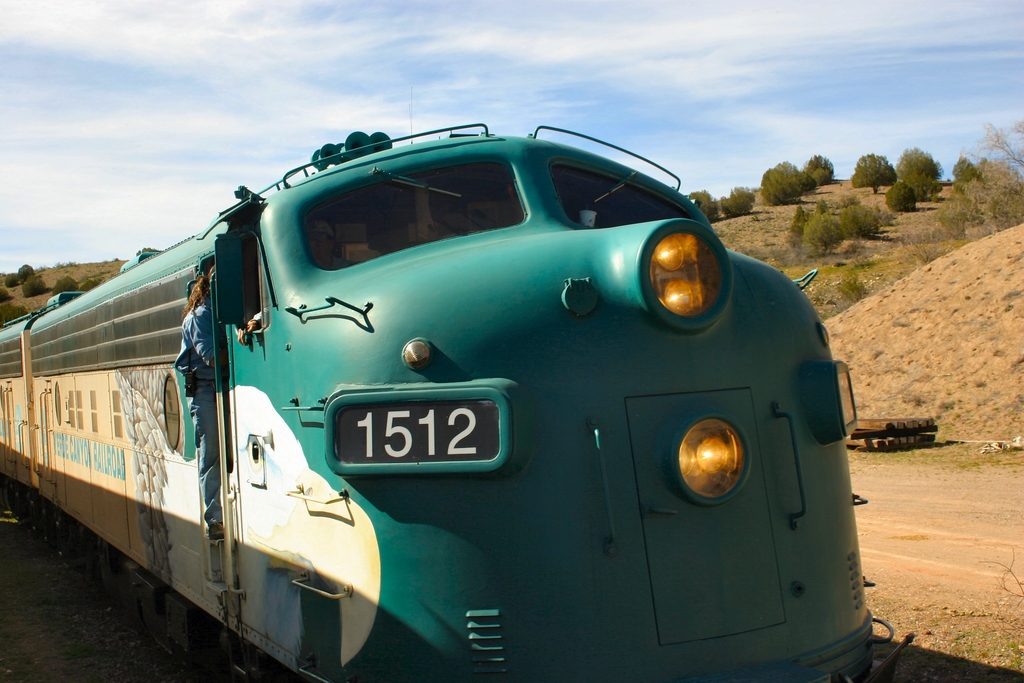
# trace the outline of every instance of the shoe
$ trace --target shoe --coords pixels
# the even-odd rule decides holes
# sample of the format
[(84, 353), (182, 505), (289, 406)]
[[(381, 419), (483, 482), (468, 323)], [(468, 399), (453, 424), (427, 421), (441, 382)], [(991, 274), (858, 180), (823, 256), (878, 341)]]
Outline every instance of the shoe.
[(207, 536), (209, 540), (222, 540), (224, 537), (224, 525), (220, 522), (213, 522), (208, 525), (207, 532)]

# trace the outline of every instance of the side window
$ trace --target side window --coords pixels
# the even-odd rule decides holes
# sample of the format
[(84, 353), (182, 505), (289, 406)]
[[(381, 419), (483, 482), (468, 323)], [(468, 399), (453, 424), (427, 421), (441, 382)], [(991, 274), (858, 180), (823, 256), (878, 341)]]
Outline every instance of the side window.
[(75, 420), (75, 405), (74, 398), (75, 392), (72, 390), (67, 393), (67, 416), (68, 418), (67, 423), (71, 428), (75, 428), (76, 425)]
[(259, 240), (254, 235), (244, 235), (242, 239), (243, 297), (243, 303), (244, 317), (247, 322), (256, 319), (260, 322), (256, 329), (262, 329), (270, 325), (268, 300), (269, 296), (268, 284), (265, 277)]
[[(551, 169), (552, 178), (563, 209), (570, 221), (589, 227), (604, 228), (661, 220), (690, 217), (685, 209), (629, 183), (627, 177), (616, 177), (603, 175), (561, 164), (554, 164)], [(580, 213), (584, 211), (593, 212), (593, 224), (589, 226)]]
[(119, 390), (113, 390), (111, 393), (112, 421), (113, 434), (115, 438), (123, 438), (123, 420), (121, 404), (121, 395)]
[(97, 392), (93, 390), (89, 391), (90, 401), (91, 432), (98, 433), (98, 415), (97, 396)]
[(381, 182), (335, 197), (311, 210), (305, 218), (304, 228), (311, 259), (318, 268), (335, 270), (436, 240), (512, 226), (522, 222), (525, 215), (510, 171), (500, 163), (487, 162), (458, 165), (405, 175), (383, 174)]
[(77, 422), (77, 429), (81, 431), (85, 429), (83, 413), (84, 415), (84, 409), (81, 391), (76, 391), (75, 394), (76, 418)]
[(164, 411), (162, 427), (168, 444), (172, 450), (180, 452), (181, 438), (181, 409), (179, 401), (178, 385), (173, 374), (168, 374), (164, 382)]

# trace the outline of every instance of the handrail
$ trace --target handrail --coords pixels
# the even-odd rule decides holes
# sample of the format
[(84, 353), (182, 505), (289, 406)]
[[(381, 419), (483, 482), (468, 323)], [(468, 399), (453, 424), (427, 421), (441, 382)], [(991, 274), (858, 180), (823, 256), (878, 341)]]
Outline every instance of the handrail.
[(778, 402), (772, 402), (771, 407), (776, 418), (786, 418), (788, 422), (791, 438), (801, 503), (801, 508), (798, 512), (789, 514), (790, 524), (791, 529), (796, 530), (798, 527), (798, 519), (806, 515), (807, 509), (806, 498), (800, 457), (798, 451), (797, 439), (795, 433), (794, 418), (790, 413), (782, 411)]
[[(262, 195), (272, 189), (279, 190), (288, 189), (292, 186), (288, 182), (289, 178), (301, 172), (307, 177), (311, 176), (307, 169), (328, 162), (336, 157), (341, 157), (356, 150), (342, 150), (336, 154), (309, 162), (286, 172), (281, 180), (269, 186), (257, 194)], [(378, 144), (386, 144), (393, 145), (394, 143), (435, 134), (447, 132), (454, 133), (454, 131), (475, 128), (484, 128), (483, 137), (490, 137), (489, 128), (485, 123), (472, 123), (422, 132), (367, 145), (367, 147), (374, 147)]]
[(331, 600), (338, 600), (351, 597), (354, 591), (353, 587), (348, 584), (342, 584), (340, 593), (331, 593), (314, 587), (308, 583), (311, 579), (308, 573), (304, 571), (300, 573), (299, 577), (291, 581), (291, 584), (314, 593)]
[(607, 556), (611, 557), (615, 555), (617, 551), (615, 544), (615, 538), (616, 534), (612, 512), (610, 491), (604, 454), (601, 447), (600, 432), (597, 421), (591, 418), (588, 422), (588, 426), (592, 428), (596, 448), (601, 470), (602, 479), (609, 533), (605, 543), (604, 551)]
[(346, 488), (339, 491), (337, 496), (322, 500), (306, 495), (306, 492), (299, 487), (297, 490), (285, 492), (287, 496), (299, 499), (307, 502), (311, 502), (323, 505), (327, 505), (343, 501), (348, 501), (350, 496)]
[(606, 146), (645, 162), (665, 173), (677, 181), (676, 191), (679, 191), (681, 186), (681, 179), (676, 175), (662, 166), (642, 156), (623, 148), (599, 139), (577, 132), (565, 129), (542, 125), (537, 127), (534, 132), (529, 137), (536, 139), (539, 131), (544, 130), (548, 130), (578, 137)]

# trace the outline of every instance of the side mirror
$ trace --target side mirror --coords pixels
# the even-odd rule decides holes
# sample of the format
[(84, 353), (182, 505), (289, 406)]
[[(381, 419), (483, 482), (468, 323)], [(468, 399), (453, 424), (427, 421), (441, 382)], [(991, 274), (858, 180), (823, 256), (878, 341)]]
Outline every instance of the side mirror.
[(215, 245), (216, 270), (212, 284), (215, 320), (217, 324), (244, 326), (244, 303), (242, 241), (236, 233), (227, 233), (216, 238)]

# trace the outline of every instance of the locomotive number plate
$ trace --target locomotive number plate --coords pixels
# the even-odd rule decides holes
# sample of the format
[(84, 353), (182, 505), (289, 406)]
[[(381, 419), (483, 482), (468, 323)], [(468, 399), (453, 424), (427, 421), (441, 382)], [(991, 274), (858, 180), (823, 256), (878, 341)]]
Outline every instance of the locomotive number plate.
[(335, 456), (339, 462), (348, 465), (488, 461), (498, 457), (500, 446), (499, 408), (492, 400), (452, 400), (448, 401), (424, 401), (346, 406), (337, 411), (334, 418)]

